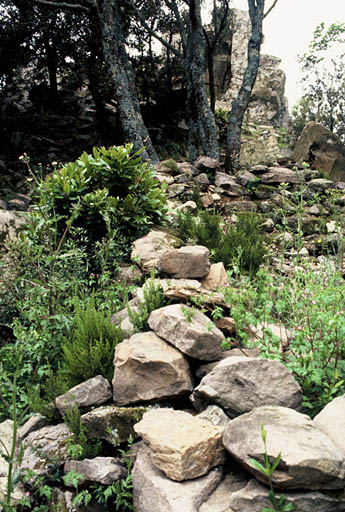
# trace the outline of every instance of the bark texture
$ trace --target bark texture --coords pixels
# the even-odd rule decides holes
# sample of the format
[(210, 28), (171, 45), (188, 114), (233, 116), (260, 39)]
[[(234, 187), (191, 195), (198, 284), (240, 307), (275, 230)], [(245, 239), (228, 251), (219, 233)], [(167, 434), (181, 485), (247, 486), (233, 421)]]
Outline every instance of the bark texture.
[(240, 156), (241, 130), (245, 113), (248, 106), (257, 75), (259, 65), (261, 44), (263, 39), (262, 26), (264, 15), (264, 10), (265, 0), (248, 0), (249, 12), (252, 28), (251, 35), (248, 42), (248, 63), (243, 78), (242, 84), (237, 97), (232, 103), (232, 108), (230, 112), (227, 134), (225, 170), (229, 173), (233, 173), (240, 169)]

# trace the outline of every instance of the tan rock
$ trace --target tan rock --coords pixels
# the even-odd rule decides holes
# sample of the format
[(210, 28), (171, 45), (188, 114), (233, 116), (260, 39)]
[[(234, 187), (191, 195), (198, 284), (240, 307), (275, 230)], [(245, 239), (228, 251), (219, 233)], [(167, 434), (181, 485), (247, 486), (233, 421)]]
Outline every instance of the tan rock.
[(137, 333), (115, 347), (115, 370), (113, 382), (113, 392), (114, 402), (118, 405), (126, 405), (137, 402), (178, 396), (190, 393), (193, 387), (189, 366), (183, 355), (175, 348), (159, 337), (153, 332)]
[(219, 262), (211, 265), (210, 270), (207, 276), (203, 279), (201, 283), (204, 288), (211, 291), (217, 291), (219, 288), (228, 286), (229, 282), (227, 274), (223, 263)]
[(210, 361), (219, 359), (221, 354), (221, 344), (224, 338), (223, 333), (212, 324), (208, 317), (196, 309), (180, 304), (174, 304), (156, 310), (151, 313), (148, 321), (150, 327), (155, 331), (157, 335), (166, 340), (180, 350), (181, 352), (197, 359)]
[(188, 278), (186, 279), (203, 278), (208, 274), (210, 268), (209, 255), (209, 250), (205, 247), (196, 245), (194, 246), (185, 246), (178, 249), (174, 249), (166, 251), (160, 256), (159, 265), (159, 270), (164, 273), (172, 276), (176, 278)]
[(214, 426), (210, 422), (200, 419), (185, 412), (168, 409), (155, 409), (146, 413), (141, 421), (135, 426), (135, 430), (150, 448), (150, 456), (154, 465), (160, 469), (172, 480), (181, 481), (195, 478), (207, 474), (210, 469), (224, 462), (224, 448), (222, 444), (222, 436), (223, 428)]
[[(2, 443), (0, 443), (0, 454), (5, 452), (5, 448), (9, 454), (11, 453), (13, 434), (13, 421), (9, 419), (0, 424), (0, 439)], [(0, 455), (0, 503), (5, 502), (7, 496), (8, 472), (8, 462)], [(24, 498), (24, 492), (17, 486), (11, 494), (11, 504), (14, 506), (21, 500)], [(15, 467), (14, 470), (19, 469)]]
[(323, 433), (329, 437), (338, 448), (345, 458), (345, 395), (343, 395), (334, 399), (324, 407), (322, 411), (314, 417), (314, 423)]
[(147, 448), (142, 447), (138, 452), (133, 471), (133, 498), (134, 510), (137, 512), (198, 512), (202, 504), (216, 488), (222, 479), (223, 475), (220, 468), (213, 469), (206, 475), (195, 479), (182, 482), (175, 482), (166, 477), (163, 472), (154, 466), (150, 459)]

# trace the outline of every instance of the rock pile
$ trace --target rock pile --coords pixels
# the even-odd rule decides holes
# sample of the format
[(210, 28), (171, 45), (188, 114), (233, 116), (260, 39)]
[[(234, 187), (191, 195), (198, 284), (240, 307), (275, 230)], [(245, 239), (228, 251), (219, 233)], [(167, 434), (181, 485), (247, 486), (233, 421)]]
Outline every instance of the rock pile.
[[(345, 466), (344, 426), (345, 396), (335, 399), (313, 420), (300, 412), (302, 396), (301, 389), (289, 371), (277, 361), (260, 359), (255, 352), (237, 351), (220, 352), (224, 333), (202, 312), (185, 304), (188, 289), (208, 294), (209, 300), (223, 300), (221, 291), (211, 292), (203, 287), (213, 270), (205, 249), (197, 248), (197, 259), (194, 248), (186, 246), (179, 250), (166, 248), (162, 253), (161, 244), (140, 256), (140, 239), (132, 249), (139, 252), (139, 264), (145, 269), (148, 255), (158, 268), (165, 268), (166, 278), (161, 280), (164, 293), (174, 298), (174, 303), (152, 312), (148, 321), (151, 331), (132, 334), (116, 348), (112, 387), (101, 375), (75, 387), (55, 401), (61, 413), (77, 404), (83, 412), (82, 421), (92, 437), (117, 444), (126, 440), (130, 434), (143, 439), (137, 451), (133, 474), (134, 508), (135, 512), (260, 512), (263, 506), (269, 507), (267, 478), (252, 465), (251, 458), (263, 462), (264, 446), (260, 435), (262, 422), (267, 432), (267, 452), (271, 461), (281, 452), (281, 461), (273, 476), (274, 484), (300, 512), (345, 512), (345, 500), (341, 494), (344, 488)], [(42, 426), (42, 418), (30, 420), (19, 433), (26, 448), (21, 469), (30, 468), (44, 476), (49, 470), (45, 456), (63, 466), (66, 473), (72, 469), (81, 474), (85, 482), (111, 483), (124, 477), (124, 468), (116, 457), (98, 457), (80, 462), (70, 461), (65, 441), (71, 434), (65, 424)], [(157, 232), (145, 236), (155, 243), (166, 234)], [(214, 290), (224, 283), (224, 272), (214, 272), (220, 278), (213, 285)], [(0, 426), (7, 438), (12, 437), (8, 421)], [(68, 491), (62, 494), (66, 507), (71, 495)], [(171, 254), (169, 267), (165, 267), (166, 254)], [(114, 321), (124, 321), (124, 316), (117, 316)], [(291, 173), (280, 169), (276, 173), (284, 172), (287, 178)], [(168, 277), (184, 274), (182, 279)], [(201, 281), (191, 279), (198, 274)]]

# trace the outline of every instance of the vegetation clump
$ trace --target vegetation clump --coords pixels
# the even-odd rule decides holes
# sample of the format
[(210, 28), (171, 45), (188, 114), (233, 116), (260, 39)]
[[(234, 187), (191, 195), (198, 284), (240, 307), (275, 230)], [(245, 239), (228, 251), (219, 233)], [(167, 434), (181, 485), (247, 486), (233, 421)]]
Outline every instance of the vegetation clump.
[(238, 219), (236, 223), (226, 225), (223, 221), (222, 217), (218, 213), (206, 210), (204, 211), (199, 211), (197, 217), (188, 212), (178, 215), (178, 233), (181, 238), (207, 247), (210, 251), (210, 257), (212, 262), (223, 262), (225, 267), (229, 269), (236, 269), (239, 273), (246, 272), (250, 275), (254, 276), (263, 262), (267, 253), (264, 237), (260, 228), (260, 217), (253, 213), (244, 213), (238, 214)]

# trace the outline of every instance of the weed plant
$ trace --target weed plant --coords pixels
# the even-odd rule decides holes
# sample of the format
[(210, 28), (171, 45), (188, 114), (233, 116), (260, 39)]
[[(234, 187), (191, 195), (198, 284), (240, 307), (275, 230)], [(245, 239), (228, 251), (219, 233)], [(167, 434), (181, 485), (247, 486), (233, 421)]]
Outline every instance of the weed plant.
[[(317, 413), (335, 396), (345, 392), (345, 282), (341, 274), (331, 264), (316, 268), (306, 264), (302, 267), (300, 263), (288, 280), (283, 278), (277, 278), (264, 269), (260, 269), (255, 282), (243, 279), (240, 288), (224, 290), (231, 309), (231, 315), (234, 319), (237, 327), (238, 344), (248, 347), (259, 346), (262, 357), (279, 360), (291, 371), (301, 386), (304, 398), (303, 404), (307, 412), (313, 416)], [(264, 334), (253, 337), (251, 326), (260, 327)], [(280, 334), (276, 336), (268, 326), (272, 324), (276, 325)]]
[(197, 217), (190, 212), (180, 213), (177, 220), (179, 237), (186, 241), (205, 246), (209, 248), (210, 252), (210, 258), (212, 262), (223, 262), (226, 268), (231, 269), (235, 264), (240, 273), (247, 272), (250, 276), (254, 276), (263, 262), (267, 252), (264, 239), (260, 227), (260, 218), (256, 215), (252, 213), (248, 213), (238, 214), (238, 221), (233, 224), (225, 225), (220, 214), (212, 211), (199, 211)]
[(142, 332), (149, 331), (150, 328), (147, 322), (151, 312), (164, 306), (165, 302), (164, 291), (158, 280), (156, 281), (153, 272), (150, 279), (146, 281), (145, 285), (143, 287), (143, 300), (138, 303), (138, 311), (131, 309), (127, 304), (128, 315), (130, 320), (134, 327), (134, 332)]

